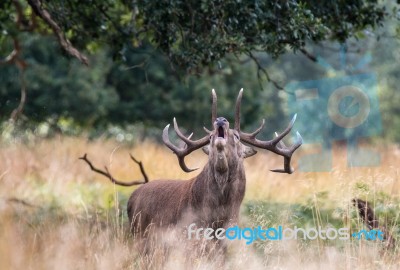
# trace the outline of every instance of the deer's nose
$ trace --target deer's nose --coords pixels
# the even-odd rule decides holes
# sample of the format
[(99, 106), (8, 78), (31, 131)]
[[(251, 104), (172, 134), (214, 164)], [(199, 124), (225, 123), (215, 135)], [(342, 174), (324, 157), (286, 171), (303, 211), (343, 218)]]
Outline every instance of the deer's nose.
[(227, 123), (226, 119), (221, 117), (222, 118), (218, 118), (217, 117), (216, 122), (217, 127), (221, 127), (225, 125)]

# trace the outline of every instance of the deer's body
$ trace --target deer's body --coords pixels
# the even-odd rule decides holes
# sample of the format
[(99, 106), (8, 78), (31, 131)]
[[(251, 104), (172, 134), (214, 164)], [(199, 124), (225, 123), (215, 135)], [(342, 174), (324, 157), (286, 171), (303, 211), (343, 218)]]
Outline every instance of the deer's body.
[[(244, 197), (246, 181), (243, 165), (243, 157), (232, 159), (227, 158), (222, 152), (219, 156), (210, 155), (209, 161), (199, 175), (187, 181), (173, 180), (160, 180), (152, 181), (142, 186), (133, 192), (128, 202), (128, 215), (133, 232), (144, 232), (149, 225), (152, 224), (157, 227), (165, 227), (176, 224), (180, 222), (184, 225), (195, 223), (200, 226), (217, 228), (220, 227), (225, 227), (230, 223), (236, 223), (238, 218), (240, 205)], [(215, 161), (214, 158), (221, 160), (222, 165), (217, 168), (218, 161)]]

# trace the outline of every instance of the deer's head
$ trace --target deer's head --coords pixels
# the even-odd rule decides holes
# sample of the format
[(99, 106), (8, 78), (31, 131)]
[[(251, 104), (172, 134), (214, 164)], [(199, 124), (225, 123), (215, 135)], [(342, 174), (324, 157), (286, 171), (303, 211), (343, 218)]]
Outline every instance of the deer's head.
[(231, 129), (229, 127), (229, 122), (223, 117), (219, 117), (215, 119), (213, 124), (214, 130), (209, 132), (210, 137), (209, 144), (203, 147), (203, 151), (209, 156), (209, 164), (214, 167), (215, 171), (221, 174), (225, 173), (231, 168), (237, 167), (239, 163), (245, 158), (249, 157), (257, 153), (254, 149), (245, 145), (241, 143), (239, 133), (237, 130)]
[(237, 167), (244, 159), (257, 153), (254, 149), (243, 144), (243, 142), (253, 146), (268, 150), (284, 157), (284, 169), (271, 170), (277, 172), (292, 173), (293, 171), (290, 165), (291, 157), (293, 153), (302, 143), (302, 138), (297, 131), (297, 142), (290, 147), (288, 147), (280, 140), (289, 133), (295, 121), (296, 114), (287, 128), (279, 135), (276, 132), (276, 138), (269, 141), (262, 141), (255, 138), (262, 129), (264, 125), (264, 120), (259, 128), (252, 133), (245, 133), (240, 130), (240, 108), (243, 90), (242, 88), (239, 93), (236, 104), (234, 128), (230, 128), (229, 122), (223, 117), (216, 117), (217, 113), (217, 97), (214, 90), (212, 90), (212, 115), (213, 131), (204, 128), (208, 135), (198, 140), (194, 141), (190, 139), (192, 134), (187, 137), (183, 135), (178, 126), (174, 117), (174, 128), (179, 138), (185, 142), (185, 147), (179, 148), (170, 142), (168, 134), (169, 125), (166, 126), (163, 132), (163, 142), (177, 155), (181, 168), (186, 172), (190, 172), (197, 169), (189, 169), (186, 165), (184, 161), (185, 156), (202, 147), (205, 153), (209, 155), (209, 164), (214, 167), (215, 171), (222, 174), (226, 172), (233, 167)]

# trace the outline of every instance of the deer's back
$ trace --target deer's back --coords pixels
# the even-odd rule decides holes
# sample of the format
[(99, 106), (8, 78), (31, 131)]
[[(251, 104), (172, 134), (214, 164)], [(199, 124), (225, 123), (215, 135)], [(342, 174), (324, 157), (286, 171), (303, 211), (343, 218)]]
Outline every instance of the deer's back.
[(167, 226), (175, 224), (182, 218), (181, 215), (185, 213), (185, 209), (188, 208), (190, 192), (189, 191), (192, 184), (191, 180), (187, 181), (173, 180), (156, 180), (148, 183), (135, 190), (130, 197), (127, 207), (128, 215), (132, 230), (139, 231), (144, 231), (150, 224), (154, 224), (156, 226)]

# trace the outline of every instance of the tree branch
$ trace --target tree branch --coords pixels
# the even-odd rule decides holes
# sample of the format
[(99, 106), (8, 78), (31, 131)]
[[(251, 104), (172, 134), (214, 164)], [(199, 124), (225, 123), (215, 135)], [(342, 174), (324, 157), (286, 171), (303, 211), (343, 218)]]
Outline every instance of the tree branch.
[[(338, 53), (340, 52), (340, 48), (336, 48), (325, 44), (317, 43), (316, 45), (324, 50), (328, 50), (333, 52)], [(350, 53), (359, 54), (365, 51), (367, 49), (365, 48), (358, 48), (354, 49), (355, 45), (354, 47), (352, 44), (351, 48), (348, 48), (346, 49), (346, 53)], [(353, 49), (351, 49), (352, 47)]]
[[(316, 62), (318, 61), (316, 56), (315, 56), (309, 52), (303, 47), (304, 48), (299, 48), (298, 50), (309, 59), (314, 62)], [(280, 41), (279, 39), (279, 42), (285, 44), (289, 45), (293, 45), (293, 41), (285, 39), (281, 39)]]
[(318, 61), (316, 56), (315, 56), (309, 52), (304, 48), (300, 48), (299, 51), (309, 59), (314, 62), (317, 62)]
[(27, 65), (24, 60), (18, 59), (17, 58), (16, 63), (16, 64), (19, 70), (19, 78), (21, 86), (20, 90), (21, 94), (19, 105), (12, 111), (11, 115), (10, 120), (15, 121), (17, 120), (22, 113), (26, 102), (26, 89), (25, 74), (25, 70)]
[(21, 48), (19, 42), (19, 41), (15, 36), (13, 39), (14, 47), (13, 51), (3, 60), (0, 60), (0, 64), (6, 65), (7, 64), (15, 64), (17, 67), (19, 71), (19, 80), (21, 85), (20, 90), (21, 95), (19, 104), (18, 105), (12, 112), (10, 118), (11, 121), (15, 122), (22, 113), (26, 102), (26, 93), (25, 70), (27, 66), (27, 65), (25, 61), (19, 58), (20, 52), (21, 52)]
[(86, 65), (88, 65), (88, 61), (87, 57), (74, 47), (69, 40), (65, 38), (64, 34), (60, 27), (52, 18), (49, 12), (41, 7), (41, 3), (40, 0), (27, 0), (27, 1), (36, 15), (43, 19), (43, 20), (53, 31), (57, 38), (59, 42), (59, 43), (64, 50), (72, 56), (76, 58)]
[(128, 182), (121, 181), (114, 178), (109, 171), (107, 167), (105, 167), (105, 170), (101, 170), (95, 167), (87, 157), (87, 156), (86, 152), (83, 156), (79, 158), (87, 163), (91, 169), (91, 170), (108, 178), (115, 184), (123, 186), (130, 186), (144, 184), (148, 182), (149, 180), (147, 175), (144, 169), (142, 162), (137, 160), (131, 155), (130, 156), (133, 161), (138, 165), (142, 174), (144, 178), (145, 179), (140, 181), (136, 180)]
[(15, 7), (16, 13), (16, 23), (19, 30), (24, 31), (29, 31), (27, 32), (33, 31), (36, 27), (36, 17), (34, 13), (31, 13), (30, 18), (31, 19), (26, 19), (23, 11), (23, 7), (19, 0), (12, 0), (13, 3)]
[(10, 64), (14, 63), (19, 55), (21, 50), (20, 46), (19, 41), (16, 37), (13, 37), (13, 42), (14, 48), (10, 54), (6, 57), (5, 58), (0, 60), (0, 64)]
[[(19, 104), (12, 112), (10, 118), (12, 122), (16, 121), (18, 117), (22, 114), (26, 100), (26, 85), (24, 76), (25, 70), (27, 66), (26, 62), (20, 58), (21, 51), (21, 47), (17, 36), (12, 36), (14, 48), (11, 53), (4, 59), (0, 59), (0, 64), (15, 64), (19, 71), (19, 78), (21, 86), (21, 96)], [(12, 1), (16, 11), (16, 17), (15, 21), (17, 28), (22, 29), (25, 24), (25, 19), (23, 13), (23, 9), (21, 3), (17, 0)], [(33, 23), (29, 25), (33, 27)]]
[(270, 77), (268, 73), (264, 67), (262, 67), (262, 66), (258, 59), (249, 51), (247, 54), (253, 60), (257, 66), (257, 75), (261, 89), (263, 89), (262, 85), (261, 84), (261, 74), (262, 72), (265, 76), (268, 82), (272, 83), (276, 88), (280, 90), (284, 90), (284, 86), (283, 88), (279, 83), (272, 79)]

